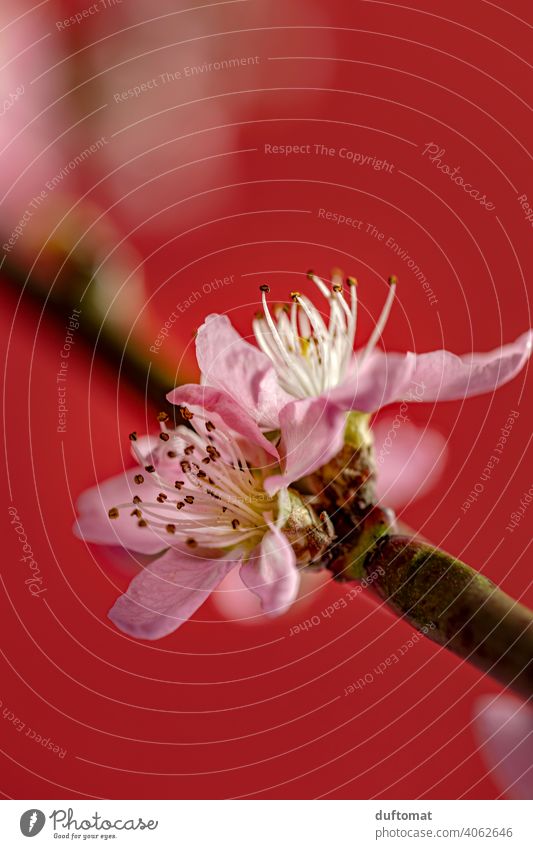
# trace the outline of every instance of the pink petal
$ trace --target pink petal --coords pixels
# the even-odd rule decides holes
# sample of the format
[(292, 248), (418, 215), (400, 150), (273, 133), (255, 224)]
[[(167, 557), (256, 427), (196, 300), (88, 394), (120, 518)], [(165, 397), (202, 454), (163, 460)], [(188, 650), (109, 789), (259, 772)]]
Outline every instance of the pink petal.
[(241, 562), (240, 556), (234, 553), (210, 560), (178, 550), (170, 550), (143, 570), (131, 581), (126, 593), (119, 597), (109, 612), (109, 617), (119, 629), (133, 637), (152, 640), (161, 638), (173, 632), (194, 613), (229, 571)]
[(203, 383), (222, 390), (235, 397), (261, 427), (270, 430), (278, 428), (278, 411), (291, 399), (279, 386), (274, 368), (268, 357), (253, 345), (245, 341), (235, 329), (227, 316), (214, 314), (207, 317), (197, 334), (196, 345), (197, 360), (201, 370)]
[(454, 400), (490, 392), (512, 379), (523, 367), (531, 353), (533, 336), (533, 331), (530, 330), (521, 335), (515, 342), (486, 353), (474, 353), (461, 356), (442, 350), (415, 355), (415, 366), (412, 380), (424, 386), (420, 401), (441, 400)]
[(511, 798), (524, 799), (533, 799), (533, 712), (528, 705), (512, 698), (502, 695), (495, 697), (484, 697), (477, 700), (475, 711), (474, 726), (482, 754), (501, 789)]
[(355, 359), (349, 372), (342, 382), (327, 393), (323, 393), (329, 403), (334, 404), (347, 411), (375, 412), (380, 408), (403, 397), (411, 380), (414, 367), (414, 358), (412, 354), (386, 354), (376, 349), (363, 363)]
[(265, 534), (261, 543), (255, 550), (250, 558), (240, 569), (240, 575), (245, 585), (260, 598), (263, 611), (268, 614), (275, 615), (285, 612), (297, 596), (299, 584), (299, 573), (295, 565), (296, 561), (294, 551), (284, 534), (274, 525), (270, 525), (270, 530)]
[[(241, 626), (252, 626), (264, 624), (266, 616), (262, 608), (259, 597), (250, 591), (243, 581), (239, 570), (235, 569), (227, 574), (224, 579), (211, 596), (211, 602), (221, 617)], [(296, 600), (300, 612), (311, 604), (316, 603), (317, 595), (322, 593), (324, 587), (330, 583), (330, 573), (325, 569), (317, 572), (303, 569), (300, 574), (300, 584)]]
[(280, 421), (282, 437), (280, 446), (281, 462), (283, 471), (282, 475), (273, 475), (265, 479), (264, 486), (266, 491), (271, 494), (319, 468), (339, 452), (342, 447), (346, 416), (344, 411), (323, 397), (318, 397), (293, 401), (284, 407), (280, 414)]
[(372, 425), (377, 473), (377, 493), (380, 500), (386, 505), (395, 509), (404, 506), (414, 499), (419, 497), (432, 487), (439, 477), (444, 467), (447, 453), (447, 443), (444, 436), (430, 428), (419, 428), (404, 418), (409, 414), (402, 411), (394, 417), (390, 416), (379, 420)]
[(210, 417), (215, 425), (241, 436), (253, 446), (259, 446), (271, 456), (278, 458), (277, 449), (265, 437), (258, 426), (243, 407), (238, 404), (231, 396), (222, 390), (203, 385), (193, 384), (178, 387), (167, 394), (167, 399), (173, 404), (189, 407), (193, 413), (202, 411)]
[[(147, 554), (156, 554), (169, 546), (169, 535), (150, 526), (138, 527), (138, 518), (130, 515), (134, 505), (119, 510), (119, 517), (111, 520), (108, 515), (109, 509), (123, 503), (131, 503), (134, 495), (139, 495), (144, 501), (155, 501), (160, 489), (152, 484), (149, 473), (139, 466), (107, 480), (84, 492), (79, 498), (77, 504), (78, 519), (73, 527), (74, 535), (88, 542), (124, 547), (132, 551)], [(142, 474), (145, 482), (140, 485), (135, 484), (133, 479), (136, 474)]]

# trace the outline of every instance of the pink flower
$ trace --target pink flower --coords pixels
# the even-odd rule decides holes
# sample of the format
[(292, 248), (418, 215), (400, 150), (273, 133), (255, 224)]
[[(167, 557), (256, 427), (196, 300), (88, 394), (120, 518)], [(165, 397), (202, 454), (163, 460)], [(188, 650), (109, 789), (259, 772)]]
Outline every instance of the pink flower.
[[(372, 430), (377, 471), (376, 493), (380, 502), (396, 511), (425, 494), (436, 484), (445, 466), (447, 458), (447, 445), (445, 437), (433, 429), (416, 426), (404, 416), (387, 414), (372, 424)], [(212, 596), (213, 605), (225, 619), (247, 625), (261, 624), (263, 615), (258, 598), (248, 592), (239, 575), (238, 569), (227, 575)], [(300, 604), (316, 602), (317, 596), (328, 583), (327, 570), (316, 571), (303, 569), (301, 575), (300, 585), (297, 599)]]
[(494, 697), (485, 697), (478, 699), (475, 710), (474, 729), (483, 757), (503, 792), (512, 798), (521, 799), (533, 799), (533, 712), (529, 706), (505, 695)]
[[(298, 592), (299, 578), (296, 553), (283, 529), (292, 512), (293, 494), (282, 488), (273, 496), (263, 486), (272, 464), (277, 469), (278, 454), (253, 421), (215, 391), (206, 389), (204, 394), (212, 403), (209, 412), (197, 407), (182, 410), (191, 427), (182, 426), (170, 431), (162, 420), (159, 438), (130, 436), (133, 453), (139, 465), (84, 493), (78, 501), (79, 516), (74, 532), (85, 540), (106, 545), (119, 545), (131, 551), (150, 556), (150, 561), (131, 582), (127, 592), (116, 601), (108, 616), (126, 634), (153, 640), (171, 633), (196, 610), (230, 570), (239, 567), (243, 583), (259, 597), (265, 613), (280, 614), (290, 605)], [(299, 545), (298, 563), (305, 563), (308, 556)]]
[(190, 388), (190, 398), (199, 397), (207, 384), (232, 396), (241, 407), (249, 413), (264, 431), (280, 429), (283, 473), (269, 478), (267, 488), (271, 491), (315, 470), (334, 456), (342, 445), (347, 410), (371, 413), (392, 402), (411, 399), (424, 401), (461, 399), (491, 391), (515, 377), (531, 354), (532, 330), (522, 334), (515, 342), (488, 353), (459, 356), (443, 350), (426, 353), (385, 353), (376, 348), (392, 307), (397, 279), (391, 278), (386, 304), (364, 349), (354, 352), (357, 318), (357, 287), (354, 278), (347, 278), (350, 294), (346, 300), (341, 279), (335, 275), (331, 289), (311, 271), (309, 277), (329, 304), (329, 320), (325, 321), (319, 309), (303, 294), (293, 291), (291, 308), (279, 307), (272, 315), (267, 302), (268, 286), (261, 286), (264, 314), (253, 321), (253, 330), (258, 348), (244, 340), (224, 315), (209, 315), (198, 332), (196, 346), (203, 387)]

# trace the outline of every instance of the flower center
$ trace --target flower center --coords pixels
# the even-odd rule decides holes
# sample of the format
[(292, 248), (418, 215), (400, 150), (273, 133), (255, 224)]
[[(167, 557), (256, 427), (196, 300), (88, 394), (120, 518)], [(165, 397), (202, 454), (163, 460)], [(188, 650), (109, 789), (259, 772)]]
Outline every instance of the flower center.
[[(264, 314), (257, 316), (253, 323), (253, 330), (259, 347), (270, 359), (275, 367), (279, 382), (283, 389), (296, 398), (317, 396), (341, 383), (354, 359), (353, 352), (357, 322), (357, 281), (351, 277), (346, 278), (350, 293), (349, 301), (345, 298), (342, 277), (337, 274), (333, 275), (330, 288), (311, 271), (307, 276), (316, 286), (329, 303), (329, 318), (327, 324), (318, 308), (304, 295), (298, 292), (291, 293), (292, 306), (279, 306), (272, 315), (266, 297), (270, 290), (268, 285), (260, 286)], [(396, 278), (392, 276), (389, 280), (389, 291), (384, 307), (367, 344), (356, 363), (359, 367), (375, 348), (389, 316), (396, 289)]]
[(134, 496), (132, 502), (113, 507), (109, 512), (110, 518), (117, 518), (119, 509), (131, 509), (131, 515), (141, 528), (149, 525), (154, 529), (183, 537), (189, 546), (202, 545), (211, 548), (225, 548), (240, 545), (251, 548), (259, 542), (267, 528), (264, 513), (273, 518), (278, 505), (278, 497), (269, 497), (263, 488), (263, 477), (260, 471), (252, 470), (237, 440), (222, 431), (203, 415), (181, 408), (183, 416), (191, 423), (191, 429), (181, 425), (174, 430), (167, 429), (165, 413), (160, 416), (162, 446), (152, 450), (150, 458), (143, 454), (136, 444), (136, 434), (131, 434), (133, 453), (159, 490), (157, 497), (142, 498), (145, 475), (135, 475), (135, 482), (139, 487), (139, 495)]

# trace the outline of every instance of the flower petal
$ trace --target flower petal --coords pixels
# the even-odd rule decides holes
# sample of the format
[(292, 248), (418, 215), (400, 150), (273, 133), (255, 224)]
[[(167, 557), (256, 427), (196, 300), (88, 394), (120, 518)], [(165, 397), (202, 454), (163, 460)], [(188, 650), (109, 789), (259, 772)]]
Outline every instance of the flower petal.
[(523, 367), (531, 353), (533, 336), (533, 331), (529, 330), (520, 336), (515, 342), (486, 353), (475, 353), (459, 356), (444, 350), (415, 355), (415, 364), (412, 380), (423, 386), (423, 391), (420, 400), (424, 401), (441, 400), (455, 400), (490, 392), (513, 378)]
[[(134, 495), (139, 495), (144, 501), (154, 501), (161, 489), (153, 485), (149, 475), (142, 467), (136, 467), (107, 480), (84, 492), (78, 499), (77, 506), (79, 517), (73, 527), (74, 534), (87, 542), (120, 546), (139, 553), (152, 554), (158, 553), (169, 546), (169, 538), (163, 531), (155, 529), (149, 525), (145, 527), (139, 527), (137, 518), (130, 515), (132, 508), (120, 508), (118, 518), (110, 519), (108, 515), (109, 509), (123, 503), (131, 503)], [(136, 485), (133, 477), (138, 474), (143, 474), (144, 484)]]
[[(211, 602), (221, 617), (241, 626), (247, 626), (264, 625), (266, 615), (262, 609), (259, 597), (250, 591), (243, 581), (239, 570), (235, 569), (229, 573), (211, 595)], [(303, 569), (300, 574), (300, 584), (296, 600), (300, 611), (314, 603), (330, 580), (330, 574), (327, 570), (315, 571)]]
[(268, 614), (275, 615), (285, 612), (297, 596), (300, 578), (296, 565), (296, 559), (292, 547), (282, 532), (275, 526), (271, 524), (261, 543), (240, 570), (240, 575), (245, 585), (260, 598), (263, 611)]
[(256, 347), (244, 340), (232, 325), (228, 316), (214, 314), (208, 316), (198, 332), (196, 340), (196, 351), (198, 363), (201, 370), (203, 383), (222, 390), (235, 397), (261, 427), (270, 430), (278, 428), (278, 412), (291, 398), (279, 386), (274, 367), (268, 357)]
[(284, 407), (280, 414), (280, 421), (282, 438), (280, 445), (281, 464), (283, 471), (281, 475), (273, 475), (265, 479), (264, 486), (268, 494), (273, 494), (282, 487), (286, 487), (296, 480), (314, 471), (326, 463), (342, 449), (346, 417), (346, 412), (330, 402), (324, 397), (294, 400)]
[(377, 495), (384, 504), (395, 509), (407, 505), (410, 500), (421, 497), (436, 481), (440, 475), (446, 462), (447, 442), (443, 435), (427, 427), (419, 428), (398, 414), (394, 417), (390, 416), (381, 419), (372, 425), (377, 473)]
[(241, 556), (236, 552), (210, 560), (176, 549), (170, 550), (139, 573), (131, 582), (126, 593), (119, 597), (109, 612), (109, 617), (119, 629), (133, 637), (152, 640), (161, 638), (173, 632), (194, 613), (229, 571), (241, 562)]
[(485, 759), (494, 775), (495, 779), (503, 791), (512, 798), (523, 799), (533, 799), (533, 712), (528, 705), (506, 696), (501, 695), (496, 697), (484, 697), (477, 700), (474, 722), (474, 728)]
[(278, 452), (274, 445), (268, 441), (247, 411), (226, 392), (206, 385), (190, 384), (178, 387), (168, 393), (167, 398), (172, 404), (189, 407), (194, 415), (195, 411), (206, 413), (212, 418), (215, 425), (229, 430), (245, 439), (253, 446), (258, 446), (262, 448), (271, 456), (278, 458)]
[(375, 350), (364, 362), (358, 362), (355, 358), (348, 373), (342, 382), (324, 395), (331, 404), (335, 404), (346, 411), (374, 412), (386, 405), (401, 398), (409, 385), (414, 367), (414, 358), (412, 354), (400, 354), (394, 353), (386, 354), (379, 350)]

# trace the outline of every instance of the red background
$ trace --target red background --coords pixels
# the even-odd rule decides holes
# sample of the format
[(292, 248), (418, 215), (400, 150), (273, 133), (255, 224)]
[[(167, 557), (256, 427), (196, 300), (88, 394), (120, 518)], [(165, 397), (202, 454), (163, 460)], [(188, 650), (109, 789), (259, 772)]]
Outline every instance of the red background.
[[(61, 32), (53, 24), (84, 4), (48, 4), (12, 25), (11, 78), (25, 83), (25, 119), (21, 140), (4, 152), (4, 236), (12, 231), (35, 191), (75, 154), (104, 133), (107, 146), (66, 178), (69, 204), (85, 194), (142, 257), (150, 311), (157, 327), (204, 282), (234, 273), (236, 283), (205, 295), (181, 314), (163, 348), (195, 376), (191, 334), (209, 311), (228, 311), (241, 330), (248, 333), (260, 282), (269, 281), (277, 298), (306, 285), (304, 273), (311, 266), (326, 276), (335, 265), (360, 278), (362, 342), (385, 296), (385, 276), (398, 273), (400, 294), (383, 340), (390, 349), (484, 351), (510, 341), (530, 325), (531, 229), (516, 198), (523, 193), (533, 198), (530, 155), (530, 3), (419, 2), (409, 7), (387, 2), (256, 3), (249, 1), (148, 21), (176, 7), (110, 8)], [(128, 455), (127, 432), (145, 427), (145, 401), (77, 339), (69, 364), (67, 433), (57, 434), (56, 381), (66, 322), (56, 323), (7, 285), (2, 290), (2, 339), (6, 360), (5, 452), (9, 486), (5, 492), (1, 607), (3, 708), (68, 751), (62, 760), (2, 719), (2, 791), (13, 798), (103, 797), (120, 798), (272, 797), (493, 798), (502, 792), (486, 769), (471, 728), (474, 698), (500, 690), (496, 683), (425, 639), (420, 641), (393, 668), (351, 697), (343, 689), (400, 649), (413, 632), (365, 594), (309, 632), (289, 638), (290, 628), (341, 596), (345, 589), (331, 584), (274, 622), (251, 626), (225, 621), (209, 601), (187, 625), (158, 643), (137, 642), (115, 631), (105, 614), (128, 579), (98, 548), (89, 548), (71, 535), (75, 499), (83, 489), (117, 472)], [(532, 478), (526, 453), (531, 431), (526, 372), (492, 396), (411, 409), (413, 421), (436, 428), (448, 438), (449, 460), (436, 490), (406, 507), (402, 517), (428, 538), (481, 570), (511, 594), (531, 605), (528, 515), (511, 535), (505, 528)], [(117, 104), (112, 95), (168, 70), (233, 56), (257, 56), (259, 65), (195, 76)], [(376, 237), (317, 217), (321, 207), (371, 223), (406, 250), (429, 279), (438, 302), (432, 307), (411, 270)], [(335, 157), (265, 155), (264, 144), (308, 144), (355, 150), (394, 163), (392, 174)], [(45, 579), (46, 593), (36, 600), (28, 593), (19, 545), (6, 512), (14, 504)], [(464, 514), (460, 507), (478, 481), (512, 409), (520, 412), (502, 459), (477, 502)], [(444, 159), (496, 205), (489, 212), (421, 155), (429, 141), (445, 149)], [(15, 53), (49, 31), (51, 35), (16, 60)], [(39, 219), (47, 237), (52, 228), (44, 206)], [(35, 256), (22, 236), (15, 252)]]

